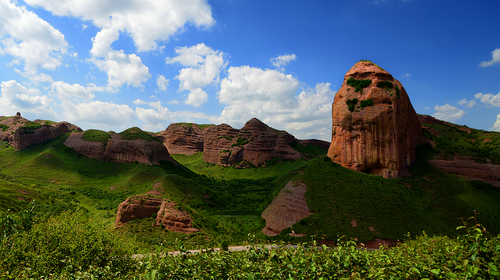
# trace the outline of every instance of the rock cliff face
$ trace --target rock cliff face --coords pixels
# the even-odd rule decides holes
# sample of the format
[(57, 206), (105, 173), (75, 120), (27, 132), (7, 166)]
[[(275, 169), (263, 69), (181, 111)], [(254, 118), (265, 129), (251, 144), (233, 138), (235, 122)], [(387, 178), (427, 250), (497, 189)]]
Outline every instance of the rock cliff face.
[(415, 159), (415, 147), (425, 141), (417, 115), (402, 84), (387, 72), (371, 62), (358, 62), (346, 73), (342, 86), (336, 94), (332, 107), (333, 111), (332, 139), (328, 154), (331, 159), (345, 167), (356, 171), (379, 175), (388, 178), (395, 178), (408, 175), (408, 167)]
[(291, 226), (302, 219), (312, 214), (308, 208), (305, 196), (306, 188), (305, 184), (298, 182), (289, 181), (283, 189), (278, 194), (263, 212), (261, 217), (266, 220), (266, 225), (262, 230), (263, 233), (269, 236), (275, 236), (281, 233), (281, 231)]
[(147, 196), (135, 196), (130, 198), (129, 198), (120, 204), (117, 211), (117, 215), (115, 223), (115, 228), (123, 226), (126, 223), (133, 220), (150, 217), (157, 212), (157, 216), (154, 225), (158, 226), (163, 225), (167, 230), (182, 233), (192, 233), (200, 230), (191, 226), (193, 219), (186, 212), (177, 209), (177, 204), (164, 199)]
[(36, 120), (32, 122), (22, 117), (20, 113), (17, 113), (17, 115), (13, 117), (0, 117), (0, 140), (7, 141), (10, 145), (14, 146), (17, 151), (22, 150), (30, 146), (30, 145), (42, 143), (48, 140), (56, 137), (70, 131), (81, 131), (80, 128), (67, 122), (63, 122), (55, 123), (43, 120)]
[[(123, 163), (130, 163), (137, 162), (149, 165), (159, 165), (161, 160), (174, 162), (165, 146), (160, 142), (151, 137), (151, 139), (136, 139), (128, 140), (121, 134), (112, 134), (110, 138), (107, 140), (96, 142), (83, 140), (82, 138), (85, 132), (81, 133), (73, 132), (64, 143), (67, 146), (72, 148), (77, 152), (88, 157), (104, 161)], [(144, 133), (143, 131), (135, 127), (130, 133)]]
[(237, 164), (243, 160), (256, 166), (262, 166), (267, 160), (276, 159), (292, 160), (300, 157), (300, 153), (293, 149), (289, 144), (298, 140), (294, 137), (285, 131), (276, 131), (254, 117), (249, 121), (239, 130), (225, 124), (209, 127), (205, 133), (204, 142), (204, 150), (203, 159), (205, 162), (214, 163), (227, 166)]
[(155, 137), (162, 141), (165, 146), (170, 154), (182, 154), (191, 155), (197, 152), (202, 152), (204, 145), (204, 139), (205, 133), (210, 126), (200, 126), (196, 124), (177, 123), (173, 123), (168, 126), (166, 130), (159, 133)]

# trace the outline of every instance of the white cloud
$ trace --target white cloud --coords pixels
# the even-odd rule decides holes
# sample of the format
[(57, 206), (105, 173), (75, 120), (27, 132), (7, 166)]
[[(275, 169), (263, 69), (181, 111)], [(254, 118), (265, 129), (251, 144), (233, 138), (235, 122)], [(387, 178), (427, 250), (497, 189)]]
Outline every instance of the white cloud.
[(295, 60), (296, 59), (296, 55), (294, 54), (288, 54), (284, 55), (281, 55), (275, 58), (271, 58), (270, 61), (272, 64), (274, 66), (281, 71), (284, 71), (284, 66), (288, 65), (290, 62)]
[(171, 100), (173, 101), (169, 101), (168, 104), (177, 104), (181, 103), (177, 100)]
[(500, 132), (500, 113), (498, 116), (497, 114), (497, 118), (496, 121), (491, 129), (491, 130), (495, 131)]
[(109, 126), (113, 125), (118, 126), (122, 126), (133, 121), (136, 117), (134, 111), (127, 105), (121, 105), (107, 102), (95, 101), (85, 102), (74, 104), (71, 102), (66, 102), (64, 105), (64, 116), (68, 121), (76, 123), (89, 123), (102, 126)]
[(108, 76), (108, 81), (107, 90), (111, 92), (117, 92), (123, 84), (131, 85), (135, 87), (143, 87), (143, 83), (147, 81), (151, 76), (148, 67), (143, 64), (141, 58), (134, 54), (126, 54), (122, 51), (109, 51), (104, 59), (95, 58), (89, 59), (98, 66), (99, 69), (106, 72)]
[(108, 49), (113, 42), (118, 39), (117, 32), (128, 34), (134, 41), (135, 45), (139, 51), (147, 51), (159, 49), (157, 42), (167, 41), (178, 32), (182, 32), (187, 24), (191, 24), (199, 28), (211, 27), (215, 22), (211, 13), (211, 7), (206, 0), (164, 0), (160, 1), (150, 0), (112, 0), (108, 1), (96, 0), (25, 0), (29, 5), (42, 7), (55, 15), (77, 17), (87, 21), (91, 21), (95, 26), (102, 29), (94, 39), (95, 54)]
[(467, 101), (467, 100), (468, 99), (464, 98), (457, 103), (460, 105), (465, 106), (469, 108), (472, 108), (477, 105), (477, 102), (474, 100)]
[(492, 54), (492, 60), (488, 61), (482, 61), (480, 64), (481, 67), (486, 67), (494, 65), (492, 64), (500, 63), (500, 48), (498, 48), (491, 52)]
[(404, 78), (408, 78), (412, 75), (410, 73), (406, 73), (401, 76)]
[(159, 91), (167, 91), (167, 88), (169, 84), (169, 79), (167, 79), (162, 75), (158, 75), (157, 78), (157, 86)]
[(63, 34), (48, 23), (40, 18), (34, 13), (28, 10), (24, 7), (19, 7), (7, 0), (0, 0), (0, 55), (10, 55), (14, 58), (11, 64), (18, 64), (24, 61), (24, 71), (30, 76), (35, 76), (40, 67), (46, 69), (52, 70), (61, 65), (62, 56), (67, 53), (68, 44), (65, 39)]
[(171, 112), (170, 112), (168, 108), (161, 105), (161, 101), (155, 101), (157, 102), (152, 102), (148, 103), (148, 104), (155, 109), (148, 109), (137, 107), (136, 108), (136, 112), (139, 119), (148, 124), (157, 125), (165, 123), (166, 121), (170, 119)]
[(5, 81), (0, 84), (1, 88), (0, 103), (0, 115), (15, 115), (16, 112), (21, 112), (22, 114), (29, 113), (37, 118), (41, 118), (42, 116), (55, 117), (56, 113), (51, 108), (53, 102), (48, 96), (42, 95), (38, 89), (29, 89), (18, 83), (14, 79), (9, 81)]
[(434, 117), (438, 119), (439, 119), (452, 122), (457, 120), (461, 118), (466, 112), (451, 105), (447, 104), (446, 104), (442, 106), (436, 105), (433, 109), (437, 112), (432, 116)]
[(498, 95), (489, 94), (491, 93), (486, 94), (480, 93), (478, 93), (474, 95), (475, 99), (479, 99), (482, 103), (494, 106), (495, 107), (500, 107), (500, 93), (496, 94)]
[(191, 91), (190, 91), (187, 98), (184, 103), (198, 107), (207, 102), (208, 98), (208, 94), (200, 88), (198, 88)]
[(231, 67), (228, 71), (228, 77), (222, 80), (220, 90), (217, 94), (220, 102), (226, 105), (218, 121), (238, 127), (243, 126), (245, 122), (254, 117), (258, 118), (267, 124), (279, 129), (285, 129), (299, 138), (319, 138), (329, 141), (331, 137), (331, 106), (335, 93), (330, 88), (330, 83), (317, 84), (315, 88), (304, 90), (299, 93), (299, 81), (291, 75), (287, 75), (279, 71), (268, 69), (264, 70), (247, 66)]
[(94, 94), (91, 93), (94, 91), (103, 91), (104, 89), (96, 86), (93, 84), (89, 84), (89, 86), (85, 87), (79, 84), (69, 84), (62, 81), (58, 81), (51, 84), (53, 94), (63, 101), (79, 101), (81, 100), (88, 101), (94, 98)]
[(138, 105), (142, 105), (147, 104), (149, 103), (140, 99), (137, 99), (133, 101), (133, 104)]
[(216, 51), (202, 43), (201, 43), (191, 47), (184, 47), (176, 48), (175, 52), (179, 55), (175, 57), (166, 59), (166, 64), (170, 64), (179, 63), (183, 66), (188, 66), (188, 68), (181, 69), (178, 76), (175, 77), (180, 81), (179, 90), (185, 90), (192, 91), (198, 88), (202, 88), (210, 84), (219, 84), (221, 71), (226, 67), (227, 63), (224, 57), (224, 52)]

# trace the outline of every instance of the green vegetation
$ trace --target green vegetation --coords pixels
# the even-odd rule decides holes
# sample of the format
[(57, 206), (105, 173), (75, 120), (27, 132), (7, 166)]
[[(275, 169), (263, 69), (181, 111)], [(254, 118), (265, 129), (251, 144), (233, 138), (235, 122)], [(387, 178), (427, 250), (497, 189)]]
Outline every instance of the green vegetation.
[(360, 108), (363, 109), (366, 107), (374, 105), (373, 104), (373, 100), (369, 98), (368, 99), (362, 100), (360, 103)]
[(397, 85), (395, 88), (397, 94), (398, 100), (400, 97), (400, 89)]
[(358, 99), (356, 98), (352, 98), (354, 99), (348, 99), (346, 102), (346, 103), (348, 106), (348, 110), (352, 112), (355, 110), (355, 106), (357, 105)]
[(245, 137), (239, 137), (236, 142), (237, 143), (232, 144), (231, 147), (231, 148), (235, 146), (241, 147), (249, 143), (251, 141), (249, 140)]
[(120, 133), (119, 134), (120, 138), (124, 140), (136, 140), (140, 139), (141, 140), (152, 141), (156, 141), (161, 142), (160, 140), (156, 138), (144, 131), (137, 127), (132, 127)]
[(83, 132), (81, 139), (83, 140), (91, 142), (100, 142), (104, 145), (106, 145), (111, 136), (108, 132), (101, 131), (101, 130), (90, 129)]
[(29, 121), (25, 123), (24, 124), (21, 128), (23, 128), (27, 130), (35, 130), (41, 127), (42, 126), (41, 124)]
[(0, 129), (1, 127), (2, 131), (7, 131), (9, 127), (9, 126), (2, 124), (0, 124)]
[(231, 140), (235, 137), (233, 136), (218, 136), (217, 141), (223, 138), (230, 141)]
[(216, 126), (213, 124), (199, 124), (191, 123), (181, 122), (177, 124), (185, 125), (189, 128), (192, 128), (193, 125), (196, 125), (198, 128), (203, 129), (204, 129), (211, 126)]
[(358, 64), (360, 62), (368, 62), (380, 68), (380, 69), (386, 71), (384, 69), (375, 63), (369, 60), (365, 60), (363, 59), (359, 61), (358, 60)]
[(372, 82), (372, 80), (368, 79), (360, 79), (362, 80), (355, 79), (351, 77), (347, 81), (347, 85), (355, 88), (355, 92), (363, 94), (363, 88), (365, 88), (369, 86)]
[(290, 144), (291, 147), (300, 153), (308, 159), (311, 159), (320, 156), (326, 155), (328, 151), (327, 149), (314, 145), (303, 145), (297, 141)]
[(381, 81), (379, 82), (378, 82), (377, 86), (378, 88), (387, 89), (392, 89), (393, 87), (393, 83), (390, 81)]

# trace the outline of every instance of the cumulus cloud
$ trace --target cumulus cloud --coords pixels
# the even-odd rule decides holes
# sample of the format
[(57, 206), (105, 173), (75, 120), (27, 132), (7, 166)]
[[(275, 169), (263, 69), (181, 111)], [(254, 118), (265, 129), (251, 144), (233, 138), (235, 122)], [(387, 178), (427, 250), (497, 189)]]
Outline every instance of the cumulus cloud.
[(500, 63), (500, 48), (498, 48), (491, 52), (492, 54), (492, 59), (489, 61), (482, 61), (480, 64), (481, 67), (486, 67), (491, 66), (497, 63)]
[(475, 99), (477, 99), (481, 101), (482, 103), (496, 107), (500, 107), (500, 93), (496, 94), (498, 95), (489, 94), (491, 93), (486, 94), (480, 93), (478, 93), (474, 95)]
[(220, 103), (227, 104), (218, 120), (230, 124), (236, 127), (240, 127), (251, 118), (256, 117), (268, 124), (279, 129), (285, 129), (300, 138), (306, 138), (317, 137), (329, 141), (331, 136), (331, 105), (335, 92), (330, 89), (330, 83), (317, 84), (314, 89), (307, 89), (299, 92), (300, 82), (291, 75), (287, 75), (276, 70), (268, 69), (264, 70), (247, 66), (231, 67), (228, 71), (228, 76), (221, 81), (220, 91), (217, 93)]
[(500, 113), (498, 116), (497, 114), (497, 118), (496, 121), (491, 129), (491, 130), (495, 131), (500, 132)]
[(75, 104), (71, 102), (66, 102), (64, 105), (64, 116), (68, 121), (76, 123), (89, 123), (102, 126), (122, 126), (133, 121), (136, 117), (135, 113), (128, 105), (116, 104), (108, 102), (96, 101), (91, 101), (89, 102), (83, 102)]
[(465, 106), (469, 108), (472, 108), (477, 105), (477, 102), (474, 100), (469, 100), (469, 101), (465, 98), (464, 98), (457, 103), (460, 105)]
[(98, 66), (99, 69), (107, 73), (108, 77), (108, 81), (107, 90), (110, 92), (118, 92), (119, 88), (124, 84), (131, 85), (135, 87), (143, 87), (143, 83), (147, 81), (151, 76), (149, 72), (149, 68), (143, 64), (141, 58), (135, 54), (126, 54), (122, 51), (109, 51), (104, 59), (96, 58), (89, 59)]
[(120, 33), (128, 34), (133, 39), (138, 51), (148, 51), (158, 49), (158, 42), (167, 40), (178, 32), (182, 32), (187, 24), (191, 24), (199, 28), (207, 28), (216, 23), (212, 16), (211, 7), (206, 0), (163, 0), (159, 1), (151, 0), (112, 0), (108, 1), (96, 0), (69, 0), (65, 1), (57, 0), (25, 0), (27, 4), (41, 7), (55, 15), (76, 17), (91, 22), (97, 27), (101, 29), (93, 40), (93, 53), (104, 55), (112, 43), (118, 39)]
[(180, 81), (179, 90), (184, 91), (190, 91), (187, 99), (185, 103), (190, 105), (199, 106), (207, 101), (207, 95), (202, 89), (202, 88), (211, 84), (217, 84), (220, 80), (220, 73), (224, 70), (227, 65), (227, 61), (224, 57), (224, 53), (220, 51), (216, 51), (202, 43), (201, 43), (191, 47), (184, 47), (176, 48), (175, 52), (179, 55), (172, 58), (169, 57), (165, 60), (167, 65), (177, 63), (187, 67), (180, 70), (176, 78)]
[(157, 86), (159, 91), (167, 91), (167, 90), (169, 83), (169, 79), (167, 79), (162, 75), (158, 75), (157, 78)]
[(451, 105), (447, 104), (446, 104), (442, 106), (436, 105), (433, 109), (437, 112), (432, 116), (434, 117), (438, 119), (439, 119), (452, 122), (457, 120), (461, 118), (466, 112)]
[(161, 101), (155, 101), (157, 102), (153, 102), (147, 103), (154, 109), (147, 109), (139, 107), (136, 107), (136, 113), (139, 119), (148, 124), (157, 125), (162, 124), (169, 120), (171, 112), (170, 112), (168, 108), (161, 105)]
[(274, 66), (281, 71), (284, 71), (284, 66), (288, 65), (290, 62), (295, 60), (296, 59), (296, 55), (294, 54), (288, 54), (284, 55), (281, 55), (275, 58), (271, 58), (270, 60), (273, 66)]
[(18, 7), (13, 3), (8, 0), (0, 0), (0, 55), (9, 55), (13, 57), (12, 64), (17, 64), (24, 63), (24, 71), (30, 76), (36, 76), (39, 68), (52, 70), (61, 65), (62, 56), (67, 53), (68, 44), (65, 39), (63, 34), (48, 23), (40, 18), (34, 13), (28, 10), (24, 7)]
[(208, 98), (208, 94), (200, 88), (198, 88), (194, 90), (189, 92), (186, 100), (184, 103), (198, 107), (207, 102)]
[(137, 99), (133, 101), (133, 104), (138, 105), (142, 105), (147, 104), (149, 103), (140, 99)]
[(45, 117), (55, 117), (56, 113), (52, 109), (53, 100), (46, 95), (42, 95), (38, 89), (33, 89), (27, 88), (13, 80), (5, 81), (0, 84), (1, 88), (0, 103), (0, 115), (13, 115), (17, 112), (21, 112), (24, 116), (26, 112), (27, 115), (36, 116), (36, 118)]
[(61, 100), (76, 101), (84, 100), (82, 101), (88, 101), (94, 98), (96, 96), (91, 92), (98, 91), (103, 91), (104, 89), (96, 86), (96, 85), (91, 83), (87, 88), (79, 84), (69, 84), (62, 81), (59, 81), (52, 83), (51, 87), (53, 94)]

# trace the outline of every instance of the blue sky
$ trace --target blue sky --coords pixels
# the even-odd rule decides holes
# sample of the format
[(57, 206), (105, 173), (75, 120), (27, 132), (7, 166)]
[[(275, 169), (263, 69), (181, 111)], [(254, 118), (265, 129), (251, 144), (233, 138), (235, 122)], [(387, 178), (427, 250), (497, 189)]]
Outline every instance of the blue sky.
[(28, 119), (66, 120), (87, 129), (113, 130), (118, 132), (135, 125), (149, 131), (161, 131), (173, 122), (227, 123), (238, 129), (254, 116), (275, 128), (287, 130), (300, 139), (313, 138), (331, 140), (331, 104), (346, 72), (359, 60), (368, 59), (378, 64), (402, 82), (417, 112), (475, 128), (500, 131), (500, 21), (498, 15), (500, 4), (496, 1), (437, 1), (415, 0), (288, 1), (198, 0), (24, 0), (0, 0), (0, 115), (10, 116), (19, 111)]

